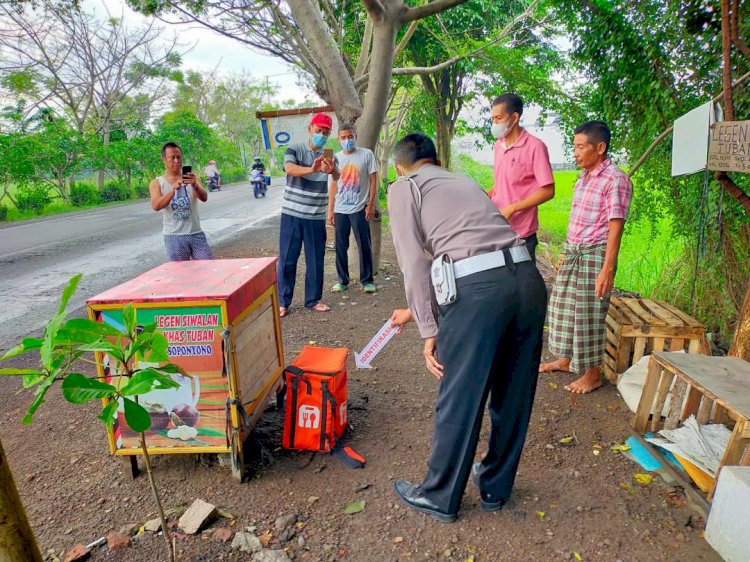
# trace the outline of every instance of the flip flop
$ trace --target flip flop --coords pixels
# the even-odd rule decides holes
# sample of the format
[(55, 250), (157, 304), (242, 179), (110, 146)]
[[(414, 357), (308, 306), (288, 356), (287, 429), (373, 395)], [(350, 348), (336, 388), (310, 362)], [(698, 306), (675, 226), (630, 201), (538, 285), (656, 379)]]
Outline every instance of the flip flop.
[(314, 307), (313, 305), (312, 310), (319, 312), (326, 312), (330, 311), (330, 307), (324, 304), (319, 302)]

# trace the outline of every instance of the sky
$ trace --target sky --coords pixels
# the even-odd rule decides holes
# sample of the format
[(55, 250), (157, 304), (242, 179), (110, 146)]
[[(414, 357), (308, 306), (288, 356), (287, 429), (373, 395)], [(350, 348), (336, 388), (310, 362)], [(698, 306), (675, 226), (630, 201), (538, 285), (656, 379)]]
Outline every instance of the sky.
[[(218, 67), (219, 73), (248, 72), (263, 82), (267, 80), (278, 87), (277, 101), (293, 99), (299, 102), (312, 100), (325, 105), (315, 93), (298, 84), (296, 75), (290, 66), (279, 59), (252, 50), (236, 41), (215, 33), (198, 25), (173, 25), (156, 22), (163, 30), (165, 42), (171, 38), (175, 30), (179, 33), (179, 43), (184, 43), (189, 51), (183, 55), (183, 69), (211, 72)], [(522, 125), (528, 127), (531, 133), (540, 137), (548, 145), (552, 164), (559, 164), (571, 161), (564, 149), (564, 140), (556, 127), (537, 128), (533, 126), (539, 114), (539, 109), (532, 106), (527, 109), (522, 119)], [(125, 0), (83, 0), (82, 5), (84, 9), (104, 18), (109, 14), (114, 17), (122, 17), (126, 23), (134, 26), (146, 24), (149, 20), (128, 7)], [(454, 140), (454, 147), (460, 152), (467, 153), (481, 162), (492, 163), (492, 144), (487, 144), (482, 148), (477, 148), (478, 135)], [(482, 108), (476, 108), (463, 117), (469, 120), (482, 119)]]
[[(198, 25), (170, 25), (163, 22), (157, 22), (157, 26), (162, 28), (166, 41), (170, 40), (175, 30), (179, 33), (179, 42), (190, 50), (183, 55), (183, 70), (193, 70), (211, 72), (218, 66), (219, 73), (232, 73), (248, 72), (261, 81), (277, 85), (279, 89), (277, 100), (293, 99), (301, 102), (309, 99), (320, 101), (314, 92), (308, 91), (297, 84), (296, 76), (291, 67), (279, 59), (253, 51), (236, 41), (215, 33)], [(149, 19), (129, 8), (124, 0), (84, 0), (81, 5), (85, 10), (103, 18), (107, 17), (107, 13), (114, 17), (122, 17), (127, 25), (137, 26), (146, 24)]]

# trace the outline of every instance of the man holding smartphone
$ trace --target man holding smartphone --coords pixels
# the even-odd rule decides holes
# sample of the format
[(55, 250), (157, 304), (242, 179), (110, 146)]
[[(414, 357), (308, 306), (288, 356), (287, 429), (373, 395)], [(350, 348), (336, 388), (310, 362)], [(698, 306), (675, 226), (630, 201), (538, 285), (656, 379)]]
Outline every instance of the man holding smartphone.
[(324, 113), (315, 113), (309, 122), (307, 142), (288, 146), (284, 158), (284, 169), (286, 173), (286, 185), (282, 202), (278, 270), (277, 276), (281, 318), (286, 316), (292, 301), (299, 256), (304, 245), (306, 269), (305, 276), (305, 308), (319, 312), (326, 312), (330, 310), (329, 306), (321, 302), (323, 289), (323, 272), (326, 237), (325, 224), (328, 206), (328, 176), (338, 182), (339, 173), (332, 150), (324, 148), (331, 133), (333, 119)]
[(208, 193), (202, 186), (200, 180), (192, 171), (191, 167), (182, 165), (183, 160), (182, 151), (176, 143), (168, 142), (162, 147), (161, 154), (165, 167), (163, 175), (152, 180), (149, 187), (152, 208), (156, 211), (161, 211), (163, 216), (163, 233), (168, 256), (171, 261), (204, 260), (212, 259), (212, 254), (205, 235), (201, 228), (197, 204), (198, 200), (205, 202), (208, 198)]

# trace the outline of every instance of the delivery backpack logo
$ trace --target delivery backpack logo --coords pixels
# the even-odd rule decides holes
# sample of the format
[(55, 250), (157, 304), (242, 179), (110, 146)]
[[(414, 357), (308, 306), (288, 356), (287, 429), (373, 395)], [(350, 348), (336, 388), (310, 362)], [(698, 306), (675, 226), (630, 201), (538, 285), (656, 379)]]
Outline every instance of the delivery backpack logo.
[(299, 407), (297, 424), (299, 428), (318, 429), (320, 425), (321, 414), (319, 407), (308, 405), (303, 405)]

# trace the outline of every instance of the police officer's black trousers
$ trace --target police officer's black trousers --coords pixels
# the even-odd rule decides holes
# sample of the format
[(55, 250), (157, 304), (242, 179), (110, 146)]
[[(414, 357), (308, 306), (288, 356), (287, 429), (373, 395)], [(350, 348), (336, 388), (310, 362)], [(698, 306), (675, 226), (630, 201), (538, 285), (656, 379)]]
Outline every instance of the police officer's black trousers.
[(482, 462), (480, 485), (482, 492), (496, 501), (507, 499), (510, 495), (525, 439), (537, 382), (547, 295), (543, 279), (532, 262), (523, 262), (474, 274), (457, 280), (458, 298), (455, 303), (441, 307), (437, 346), (438, 360), (444, 367), (436, 408), (435, 428), (427, 475), (421, 485), (425, 495), (445, 513), (457, 513), (476, 452), (484, 408), (488, 398), (491, 424), (488, 452)]

